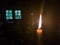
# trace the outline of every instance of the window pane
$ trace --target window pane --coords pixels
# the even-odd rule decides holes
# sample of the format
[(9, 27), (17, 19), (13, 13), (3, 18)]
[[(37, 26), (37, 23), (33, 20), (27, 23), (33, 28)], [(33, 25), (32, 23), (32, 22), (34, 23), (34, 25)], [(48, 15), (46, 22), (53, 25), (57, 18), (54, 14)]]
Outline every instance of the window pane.
[(6, 20), (11, 19), (13, 19), (12, 14), (12, 10), (6, 10)]
[(6, 17), (6, 19), (9, 19), (9, 17)]
[(21, 10), (15, 10), (15, 19), (21, 19)]
[(11, 16), (10, 19), (13, 19)]

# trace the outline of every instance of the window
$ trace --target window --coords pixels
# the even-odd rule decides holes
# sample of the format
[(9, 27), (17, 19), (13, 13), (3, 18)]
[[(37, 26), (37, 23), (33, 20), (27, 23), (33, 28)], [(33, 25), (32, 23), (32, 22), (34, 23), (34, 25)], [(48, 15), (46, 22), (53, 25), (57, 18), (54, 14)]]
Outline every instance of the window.
[(12, 14), (12, 10), (6, 10), (6, 20), (13, 19)]
[(15, 10), (15, 19), (21, 19), (21, 10)]

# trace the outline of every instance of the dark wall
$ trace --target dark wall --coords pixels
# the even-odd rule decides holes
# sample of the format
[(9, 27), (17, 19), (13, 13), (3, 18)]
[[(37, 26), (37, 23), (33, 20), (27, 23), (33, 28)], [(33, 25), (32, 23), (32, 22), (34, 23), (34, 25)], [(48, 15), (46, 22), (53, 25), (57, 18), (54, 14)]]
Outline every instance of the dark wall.
[[(17, 42), (21, 43), (21, 45), (22, 45), (23, 42), (23, 45), (27, 45), (31, 44), (32, 45), (36, 45), (36, 40), (37, 42), (36, 38), (37, 40), (36, 31), (37, 27), (38, 29), (38, 21), (40, 13), (41, 8), (40, 10), (41, 6), (41, 0), (36, 0), (38, 1), (32, 0), (24, 0), (26, 1), (22, 0), (9, 0), (3, 1), (4, 0), (0, 1), (1, 3), (0, 4), (0, 8), (2, 12), (2, 14), (1, 12), (2, 18), (0, 22), (3, 22), (3, 27), (2, 25), (3, 29), (1, 27), (1, 29), (5, 31), (4, 34), (5, 32), (4, 36), (6, 36), (6, 40), (8, 41), (7, 43), (9, 43), (9, 41), (10, 41), (11, 44), (11, 41), (18, 44)], [(59, 19), (60, 16), (59, 15), (60, 11), (59, 13), (60, 9), (60, 6), (59, 8), (60, 2), (56, 0), (45, 0), (44, 9), (42, 17), (43, 17), (43, 22), (42, 26), (43, 32), (43, 45), (53, 45), (57, 44), (55, 45), (59, 44), (59, 41), (56, 40), (60, 40), (60, 39), (59, 36), (60, 38), (59, 32), (60, 28), (59, 30), (59, 25), (60, 19), (59, 21), (60, 17)], [(11, 23), (7, 23), (9, 22), (5, 20), (5, 11), (6, 9), (10, 9), (14, 10), (17, 9), (21, 9), (22, 11), (22, 19), (20, 20), (15, 20), (15, 18), (12, 24)], [(30, 14), (33, 13), (33, 15)], [(15, 36), (13, 37), (13, 34)], [(11, 40), (9, 40), (10, 38), (11, 38)], [(14, 38), (16, 38), (14, 39), (12, 38)], [(8, 39), (7, 38), (8, 36)], [(16, 41), (13, 41), (14, 40)], [(17, 41), (18, 40), (20, 41)]]

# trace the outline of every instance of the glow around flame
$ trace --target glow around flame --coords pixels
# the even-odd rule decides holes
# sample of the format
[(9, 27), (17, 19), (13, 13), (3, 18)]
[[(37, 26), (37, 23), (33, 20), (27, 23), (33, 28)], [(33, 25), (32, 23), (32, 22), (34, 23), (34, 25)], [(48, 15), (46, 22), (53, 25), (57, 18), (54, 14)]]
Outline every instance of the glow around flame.
[(38, 29), (40, 29), (42, 25), (42, 15), (40, 14), (39, 22)]

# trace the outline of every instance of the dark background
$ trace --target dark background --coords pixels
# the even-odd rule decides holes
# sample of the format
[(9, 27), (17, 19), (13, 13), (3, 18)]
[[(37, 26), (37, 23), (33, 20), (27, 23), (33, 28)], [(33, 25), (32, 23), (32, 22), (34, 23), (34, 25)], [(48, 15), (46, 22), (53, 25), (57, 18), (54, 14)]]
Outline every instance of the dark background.
[[(42, 0), (0, 0), (0, 45), (37, 45), (37, 36), (36, 31), (38, 27), (39, 15), (40, 15), (41, 5)], [(42, 14), (43, 19), (42, 19), (43, 21), (42, 25), (43, 33), (42, 41), (43, 45), (60, 45), (60, 1), (56, 0), (45, 0), (43, 11), (43, 16)], [(5, 16), (5, 10), (10, 10), (10, 9), (14, 11), (14, 10), (19, 9), (22, 11), (22, 19), (18, 20), (15, 19), (6, 21)], [(33, 13), (33, 15), (30, 14)]]

